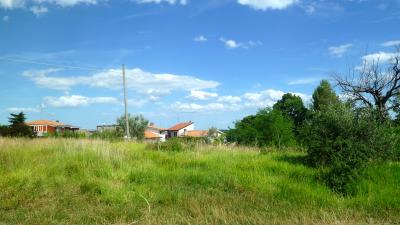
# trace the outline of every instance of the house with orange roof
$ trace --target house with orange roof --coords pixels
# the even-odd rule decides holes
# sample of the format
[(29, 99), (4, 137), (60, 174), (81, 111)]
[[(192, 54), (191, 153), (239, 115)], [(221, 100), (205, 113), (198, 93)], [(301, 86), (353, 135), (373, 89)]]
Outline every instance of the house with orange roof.
[(176, 124), (173, 126), (167, 129), (167, 138), (171, 138), (176, 137), (186, 136), (187, 133), (194, 130), (194, 122), (190, 121), (186, 122), (184, 122)]
[(151, 142), (156, 142), (160, 141), (162, 142), (166, 140), (167, 130), (163, 128), (155, 126), (154, 123), (150, 123), (147, 127), (145, 131), (145, 140)]
[(67, 130), (72, 131), (74, 132), (79, 130), (79, 127), (58, 122), (60, 121), (40, 120), (34, 120), (36, 121), (27, 122), (26, 124), (31, 127), (33, 131), (37, 134), (38, 137), (42, 137), (47, 135), (50, 134), (54, 134), (58, 132), (63, 132)]
[(154, 142), (155, 140), (163, 142), (164, 141), (169, 138), (177, 137), (186, 136), (187, 132), (195, 130), (194, 129), (194, 123), (191, 121), (187, 122), (184, 122), (176, 124), (169, 128), (163, 128), (155, 126), (152, 122), (149, 126), (148, 126), (145, 132), (145, 138), (147, 141)]

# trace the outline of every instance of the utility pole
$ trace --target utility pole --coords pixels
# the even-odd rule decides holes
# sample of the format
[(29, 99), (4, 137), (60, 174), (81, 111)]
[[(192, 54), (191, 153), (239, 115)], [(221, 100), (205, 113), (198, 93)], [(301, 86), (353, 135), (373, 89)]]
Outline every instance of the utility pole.
[(129, 120), (127, 100), (126, 89), (126, 84), (125, 67), (123, 63), (122, 67), (123, 81), (124, 97), (125, 113), (125, 117), (126, 131), (125, 138), (127, 141), (130, 137), (129, 128)]

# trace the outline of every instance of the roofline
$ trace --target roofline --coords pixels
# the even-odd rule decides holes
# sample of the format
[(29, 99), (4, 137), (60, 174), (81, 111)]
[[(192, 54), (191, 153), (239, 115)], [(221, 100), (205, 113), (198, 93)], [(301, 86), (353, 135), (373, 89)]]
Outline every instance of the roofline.
[(189, 124), (179, 129), (170, 129), (173, 127), (177, 125), (179, 124), (177, 124), (175, 125), (170, 128), (164, 129), (167, 131), (178, 131), (187, 127), (195, 123), (191, 121), (188, 121), (190, 122), (186, 122)]

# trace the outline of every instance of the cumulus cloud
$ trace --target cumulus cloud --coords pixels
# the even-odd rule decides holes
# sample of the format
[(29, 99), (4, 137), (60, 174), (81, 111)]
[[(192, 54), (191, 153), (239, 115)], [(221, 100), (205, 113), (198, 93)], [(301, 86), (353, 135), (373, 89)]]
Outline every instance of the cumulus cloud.
[(231, 40), (227, 39), (221, 37), (220, 40), (220, 41), (224, 43), (225, 47), (229, 49), (233, 49), (241, 47), (242, 45), (241, 43), (237, 43), (235, 40)]
[(26, 0), (0, 0), (0, 7), (7, 9), (11, 9), (19, 7), (23, 7), (25, 3)]
[(157, 3), (155, 4), (163, 3), (167, 3), (172, 4), (170, 5), (177, 4), (186, 5), (188, 2), (188, 0), (134, 0), (135, 2), (140, 3)]
[(36, 15), (36, 16), (40, 16), (48, 12), (48, 8), (47, 8), (43, 6), (32, 6), (30, 9), (30, 11)]
[(261, 46), (264, 44), (260, 41), (249, 41), (246, 43), (237, 42), (237, 41), (230, 39), (226, 39), (223, 37), (221, 37), (220, 40), (225, 46), (226, 48), (231, 49), (241, 48), (248, 49), (254, 47)]
[(182, 112), (208, 112), (208, 111), (212, 112), (219, 111), (223, 111), (227, 109), (227, 106), (221, 103), (214, 103), (202, 104), (190, 103), (186, 103), (176, 102), (176, 103), (172, 105), (172, 109)]
[(193, 41), (198, 42), (205, 42), (209, 40), (204, 36), (202, 35), (198, 35), (200, 36), (196, 36), (193, 40)]
[(256, 10), (282, 10), (287, 8), (299, 2), (298, 0), (237, 0), (238, 3), (242, 5), (248, 6)]
[(240, 103), (242, 101), (240, 97), (238, 96), (222, 96), (218, 98), (219, 103), (220, 102), (232, 104)]
[(388, 62), (392, 59), (397, 56), (399, 56), (399, 53), (381, 52), (376, 52), (378, 53), (369, 54), (362, 57), (363, 61), (367, 64), (380, 62), (378, 63), (384, 63)]
[(188, 97), (193, 99), (200, 100), (206, 100), (212, 98), (218, 97), (218, 95), (217, 93), (213, 93), (209, 92), (195, 90), (191, 90), (190, 95)]
[[(246, 93), (240, 96), (222, 96), (218, 98), (218, 102), (213, 102), (205, 104), (187, 103), (177, 102), (170, 107), (176, 111), (187, 112), (196, 112), (219, 111), (234, 111), (246, 109), (255, 109), (259, 108), (272, 107), (277, 101), (281, 99), (285, 92), (278, 90), (271, 89), (267, 89), (259, 92), (252, 92)], [(306, 94), (300, 93), (291, 93), (298, 96), (302, 98), (305, 103), (310, 102), (311, 96)]]
[(272, 107), (277, 101), (281, 99), (283, 95), (287, 93), (291, 93), (300, 97), (301, 97), (304, 102), (309, 102), (311, 98), (312, 97), (306, 94), (293, 92), (286, 92), (278, 90), (271, 89), (267, 89), (259, 92), (247, 93), (245, 93), (242, 97), (244, 104), (245, 107), (258, 108), (268, 107)]
[(25, 107), (9, 107), (11, 108), (7, 108), (7, 111), (15, 113), (20, 112), (40, 112), (40, 109), (39, 108)]
[(400, 46), (400, 40), (395, 40), (393, 41), (388, 41), (381, 44), (381, 46), (386, 47)]
[(323, 79), (325, 78), (317, 77), (310, 77), (312, 78), (307, 78), (299, 79), (288, 82), (289, 85), (301, 85), (312, 84), (318, 82)]
[(343, 55), (354, 45), (350, 44), (343, 44), (345, 45), (336, 46), (332, 46), (328, 48), (331, 55), (335, 57), (339, 57), (337, 58), (343, 57)]
[[(217, 87), (220, 85), (218, 82), (210, 80), (203, 80), (192, 76), (168, 74), (169, 73), (160, 74), (147, 72), (137, 68), (135, 69), (127, 69), (126, 72), (127, 88), (140, 94), (146, 95), (155, 100), (161, 96), (167, 95), (175, 91), (200, 91)], [(122, 85), (122, 75), (120, 69), (111, 69), (93, 74), (89, 76), (73, 76), (67, 77), (57, 76), (56, 73), (61, 71), (58, 69), (50, 69), (52, 68), (44, 70), (30, 70), (23, 72), (23, 75), (35, 82), (37, 86), (55, 90), (67, 91), (76, 86), (84, 86), (96, 88), (103, 88), (117, 90), (121, 89)]]
[(87, 106), (91, 104), (117, 104), (121, 102), (117, 99), (113, 97), (88, 97), (77, 95), (65, 95), (67, 96), (53, 97), (49, 96), (44, 98), (45, 105), (58, 108), (69, 107), (76, 107)]
[(72, 7), (80, 4), (84, 4), (91, 5), (96, 4), (99, 2), (96, 0), (0, 0), (0, 8), (9, 9), (20, 9), (24, 8), (28, 9), (33, 13), (38, 16), (48, 12), (48, 7), (47, 9), (46, 5), (56, 5), (62, 7)]

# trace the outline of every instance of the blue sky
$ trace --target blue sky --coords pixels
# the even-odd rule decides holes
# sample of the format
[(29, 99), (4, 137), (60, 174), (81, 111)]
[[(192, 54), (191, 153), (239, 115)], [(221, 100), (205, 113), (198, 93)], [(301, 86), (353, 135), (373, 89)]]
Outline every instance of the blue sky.
[(128, 86), (129, 112), (133, 114), (141, 114), (159, 126), (168, 127), (179, 121), (191, 120), (196, 123), (196, 128), (203, 129), (213, 126), (224, 128), (232, 126), (232, 122), (256, 111), (260, 108), (270, 106), (286, 92), (298, 93), (307, 103), (319, 80), (355, 67), (365, 60), (377, 59), (386, 60), (392, 55), (400, 41), (400, 0), (157, 0), (0, 0), (0, 124), (6, 124), (9, 113), (24, 110), (29, 120), (40, 119), (53, 119), (91, 129), (97, 125), (114, 123), (116, 118), (123, 113), (121, 63), (126, 65)]

